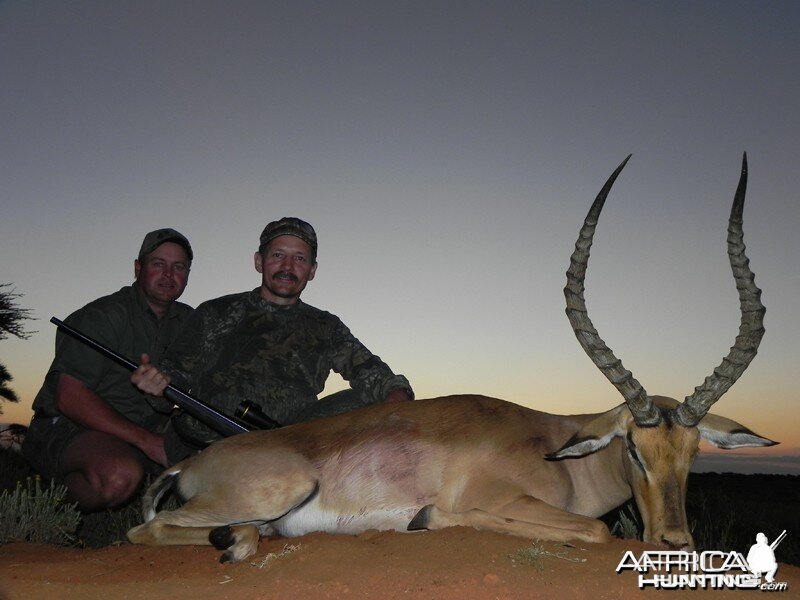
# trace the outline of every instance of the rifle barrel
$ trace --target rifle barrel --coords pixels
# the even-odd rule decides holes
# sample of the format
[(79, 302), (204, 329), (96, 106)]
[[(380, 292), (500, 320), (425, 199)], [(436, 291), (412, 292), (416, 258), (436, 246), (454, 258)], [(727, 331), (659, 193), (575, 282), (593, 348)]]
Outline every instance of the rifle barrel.
[[(233, 435), (246, 432), (250, 430), (227, 416), (176, 387), (169, 384), (164, 391), (164, 397), (197, 419), (223, 435)], [(116, 363), (132, 372), (136, 370), (139, 365), (119, 354), (90, 337), (76, 330), (55, 317), (51, 317), (50, 321), (63, 331)]]
[(786, 536), (786, 530), (783, 530), (781, 534), (770, 544), (770, 548), (774, 551), (774, 550), (783, 540)]

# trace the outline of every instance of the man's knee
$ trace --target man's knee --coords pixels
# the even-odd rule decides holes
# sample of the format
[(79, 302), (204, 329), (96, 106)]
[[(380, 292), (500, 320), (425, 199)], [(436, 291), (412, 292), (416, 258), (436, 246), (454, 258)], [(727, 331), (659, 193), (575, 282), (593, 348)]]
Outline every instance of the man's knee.
[(127, 457), (123, 459), (117, 458), (113, 461), (113, 465), (104, 465), (103, 472), (98, 473), (101, 484), (101, 492), (111, 506), (123, 503), (134, 494), (144, 478), (144, 467), (137, 459)]
[(113, 506), (123, 503), (133, 495), (141, 483), (145, 473), (144, 458), (138, 450), (119, 439), (99, 432), (87, 432), (75, 438), (64, 452), (61, 467), (63, 478), (73, 497), (77, 499), (84, 510), (93, 510)]
[[(141, 463), (134, 458), (126, 457), (106, 457), (102, 460), (85, 464), (82, 469), (67, 473), (65, 477), (68, 488), (72, 489), (77, 486), (87, 484), (95, 498), (96, 507), (100, 508), (116, 506), (125, 502), (136, 492), (144, 477), (145, 472)], [(84, 502), (89, 506), (91, 502)]]

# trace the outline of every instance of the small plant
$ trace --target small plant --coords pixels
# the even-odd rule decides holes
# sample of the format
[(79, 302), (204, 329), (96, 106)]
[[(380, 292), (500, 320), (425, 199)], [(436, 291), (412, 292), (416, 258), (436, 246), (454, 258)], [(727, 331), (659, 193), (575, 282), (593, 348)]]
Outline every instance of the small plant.
[(300, 549), (300, 544), (295, 545), (285, 544), (281, 552), (275, 553), (276, 552), (268, 553), (260, 562), (250, 562), (251, 566), (261, 569), (267, 566), (276, 559), (286, 556)]
[(532, 565), (537, 567), (541, 571), (543, 568), (542, 560), (546, 557), (558, 558), (572, 562), (586, 562), (586, 558), (577, 558), (567, 556), (567, 551), (555, 552), (549, 550), (545, 548), (541, 541), (535, 540), (531, 545), (518, 550), (509, 557), (514, 564)]
[(616, 536), (625, 539), (640, 539), (640, 527), (636, 516), (636, 512), (631, 503), (619, 511), (619, 519), (611, 529), (611, 533)]
[(65, 502), (67, 491), (66, 487), (51, 481), (49, 487), (43, 489), (40, 477), (36, 476), (18, 483), (13, 491), (6, 490), (0, 493), (0, 543), (18, 542), (48, 543), (70, 545), (75, 539), (74, 535), (81, 518), (76, 504), (69, 504)]

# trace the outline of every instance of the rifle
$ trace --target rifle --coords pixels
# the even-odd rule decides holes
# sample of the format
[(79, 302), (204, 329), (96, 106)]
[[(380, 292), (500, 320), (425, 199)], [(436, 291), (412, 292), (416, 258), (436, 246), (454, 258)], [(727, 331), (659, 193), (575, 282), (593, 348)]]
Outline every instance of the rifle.
[[(250, 429), (235, 419), (220, 412), (173, 385), (168, 385), (163, 393), (164, 397), (199, 421), (210, 427), (222, 435), (227, 436), (248, 432)], [(51, 317), (50, 321), (63, 331), (116, 363), (132, 372), (136, 370), (139, 365), (115, 352), (92, 338), (67, 325), (55, 317)], [(258, 407), (248, 402), (243, 402), (236, 411), (236, 416), (251, 425), (264, 429), (279, 427), (279, 424), (262, 413)]]
[(781, 543), (786, 536), (786, 530), (783, 530), (781, 534), (770, 544), (770, 548), (774, 551), (777, 546)]

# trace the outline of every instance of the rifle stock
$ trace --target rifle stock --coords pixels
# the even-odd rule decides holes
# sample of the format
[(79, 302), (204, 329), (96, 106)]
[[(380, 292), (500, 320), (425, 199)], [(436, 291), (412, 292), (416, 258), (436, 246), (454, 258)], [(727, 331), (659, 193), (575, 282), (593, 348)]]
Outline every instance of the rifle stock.
[[(216, 431), (222, 435), (229, 436), (250, 431), (249, 429), (226, 415), (220, 412), (173, 385), (168, 385), (164, 392), (164, 397), (177, 406), (195, 418)], [(99, 342), (64, 323), (55, 317), (51, 317), (50, 321), (63, 331), (116, 363), (132, 372), (136, 370), (139, 365), (117, 353)]]

